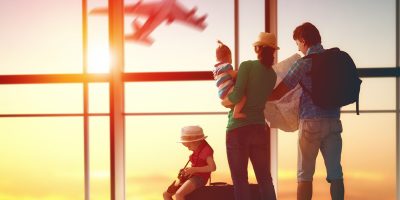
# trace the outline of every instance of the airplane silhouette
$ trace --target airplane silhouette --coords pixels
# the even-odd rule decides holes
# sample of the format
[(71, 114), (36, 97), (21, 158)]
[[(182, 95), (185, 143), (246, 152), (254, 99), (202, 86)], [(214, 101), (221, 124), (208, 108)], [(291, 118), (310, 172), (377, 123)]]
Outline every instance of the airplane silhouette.
[[(207, 17), (206, 14), (200, 17), (196, 17), (194, 16), (197, 10), (197, 6), (189, 10), (186, 9), (175, 0), (162, 0), (158, 2), (142, 3), (142, 0), (139, 0), (138, 2), (131, 5), (125, 5), (124, 12), (129, 15), (134, 15), (143, 17), (147, 17), (147, 20), (142, 24), (135, 18), (132, 24), (134, 31), (132, 34), (125, 35), (125, 39), (142, 43), (146, 45), (151, 45), (155, 41), (148, 36), (163, 22), (166, 21), (167, 25), (168, 25), (175, 21), (184, 23), (200, 30), (204, 30), (207, 26), (204, 22)], [(104, 7), (102, 8), (96, 8), (90, 11), (90, 14), (108, 14), (108, 9)]]

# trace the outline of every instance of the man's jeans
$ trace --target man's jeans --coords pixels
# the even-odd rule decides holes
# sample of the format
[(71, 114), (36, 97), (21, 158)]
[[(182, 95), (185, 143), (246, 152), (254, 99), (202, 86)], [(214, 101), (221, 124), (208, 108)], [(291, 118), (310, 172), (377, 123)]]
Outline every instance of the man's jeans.
[(343, 179), (343, 175), (341, 163), (342, 140), (341, 136), (342, 126), (340, 119), (332, 118), (326, 118), (322, 119), (302, 119), (300, 122), (299, 132), (298, 161), (298, 168), (297, 177), (299, 182), (304, 181), (312, 181), (315, 170), (316, 158), (320, 150), (324, 159), (327, 173), (327, 181), (330, 182), (334, 180), (339, 180)]
[(270, 171), (269, 151), (270, 145), (267, 141), (267, 136), (269, 136), (266, 131), (269, 133), (269, 128), (264, 125), (256, 124), (252, 125), (249, 125), (231, 130), (226, 133), (226, 144), (228, 161), (232, 179), (234, 186), (234, 190), (235, 200), (250, 200), (250, 192), (248, 180), (248, 170), (247, 172), (249, 158), (251, 160), (259, 187), (261, 199), (264, 200), (276, 200), (276, 197)]

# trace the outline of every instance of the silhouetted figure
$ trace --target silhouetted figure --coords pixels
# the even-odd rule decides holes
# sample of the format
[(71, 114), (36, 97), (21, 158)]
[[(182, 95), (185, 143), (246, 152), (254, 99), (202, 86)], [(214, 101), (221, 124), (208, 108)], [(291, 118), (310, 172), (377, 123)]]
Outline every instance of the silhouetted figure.
[[(315, 105), (309, 93), (304, 90), (311, 91), (311, 78), (310, 73), (312, 65), (312, 58), (306, 57), (295, 62), (283, 80), (273, 92), (269, 100), (278, 100), (299, 83), (303, 86), (303, 91), (300, 101), (300, 120), (298, 146), (298, 162), (297, 179), (298, 183), (297, 192), (297, 200), (311, 200), (312, 196), (312, 184), (315, 167), (316, 158), (320, 149), (324, 159), (327, 173), (327, 181), (331, 184), (330, 189), (332, 200), (344, 200), (344, 192), (343, 175), (341, 163), (342, 140), (341, 136), (342, 126), (340, 119), (340, 107), (328, 108), (323, 108)], [(325, 51), (321, 43), (321, 37), (317, 28), (312, 24), (307, 22), (297, 27), (293, 33), (293, 37), (300, 51), (305, 55), (317, 54)]]
[(231, 109), (228, 115), (228, 122), (226, 136), (226, 144), (228, 161), (234, 188), (235, 200), (250, 200), (250, 194), (247, 169), (249, 158), (252, 163), (259, 188), (261, 200), (275, 200), (276, 198), (270, 170), (268, 157), (270, 145), (267, 139), (269, 128), (265, 123), (263, 111), (267, 99), (274, 87), (277, 77), (275, 71), (271, 68), (274, 61), (274, 53), (278, 48), (275, 34), (263, 32), (259, 34), (258, 40), (253, 45), (258, 58), (257, 60), (251, 60), (243, 62), (240, 65), (234, 89), (221, 103), (226, 107), (236, 104), (246, 95), (247, 99), (242, 111), (247, 117), (238, 119), (233, 117), (233, 109)]
[(187, 126), (182, 128), (180, 142), (191, 151), (193, 151), (189, 158), (190, 164), (191, 162), (191, 167), (185, 167), (180, 171), (178, 176), (178, 180), (174, 181), (163, 194), (164, 200), (172, 200), (172, 196), (175, 195), (176, 200), (184, 200), (186, 195), (201, 187), (205, 186), (207, 182), (210, 177), (211, 172), (216, 170), (216, 166), (213, 157), (213, 150), (210, 145), (206, 142), (204, 133), (202, 128), (198, 126)]

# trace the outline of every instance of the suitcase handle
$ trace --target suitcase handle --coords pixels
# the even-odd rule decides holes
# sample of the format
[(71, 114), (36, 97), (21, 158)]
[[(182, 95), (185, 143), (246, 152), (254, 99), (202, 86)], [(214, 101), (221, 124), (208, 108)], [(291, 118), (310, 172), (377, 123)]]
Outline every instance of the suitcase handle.
[(214, 182), (210, 183), (210, 186), (225, 186), (229, 185), (225, 182)]

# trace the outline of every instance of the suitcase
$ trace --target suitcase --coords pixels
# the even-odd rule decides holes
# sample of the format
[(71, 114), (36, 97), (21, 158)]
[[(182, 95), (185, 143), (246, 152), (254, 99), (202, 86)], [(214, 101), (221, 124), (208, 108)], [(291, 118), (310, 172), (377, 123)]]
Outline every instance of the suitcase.
[[(213, 183), (209, 186), (205, 186), (198, 189), (191, 193), (191, 194), (187, 195), (185, 199), (190, 200), (234, 200), (234, 198), (233, 185), (231, 185), (224, 183)], [(250, 184), (250, 188), (251, 198), (253, 200), (260, 200), (258, 186), (257, 184)]]

